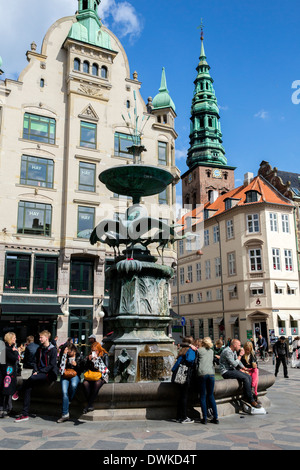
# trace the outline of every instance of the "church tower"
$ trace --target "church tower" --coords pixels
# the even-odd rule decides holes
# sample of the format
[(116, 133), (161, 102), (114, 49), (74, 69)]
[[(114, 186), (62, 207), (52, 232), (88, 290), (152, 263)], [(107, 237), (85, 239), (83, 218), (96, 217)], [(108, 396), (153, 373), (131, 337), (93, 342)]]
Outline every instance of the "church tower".
[(201, 49), (199, 61), (197, 68), (197, 76), (194, 82), (195, 86), (193, 99), (192, 99), (190, 131), (190, 147), (188, 151), (187, 161), (188, 171), (182, 175), (182, 187), (183, 205), (187, 204), (191, 204), (193, 208), (198, 204), (203, 204), (234, 188), (234, 167), (228, 166), (223, 145), (219, 111), (213, 85), (213, 80), (210, 75), (210, 67), (207, 62), (204, 47), (203, 29), (201, 32)]

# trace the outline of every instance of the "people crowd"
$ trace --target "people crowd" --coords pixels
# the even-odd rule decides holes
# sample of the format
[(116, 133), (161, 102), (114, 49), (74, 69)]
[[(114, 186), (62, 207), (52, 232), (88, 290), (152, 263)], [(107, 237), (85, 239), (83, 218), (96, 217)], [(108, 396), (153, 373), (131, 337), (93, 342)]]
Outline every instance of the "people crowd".
[[(28, 336), (25, 344), (18, 347), (15, 332), (7, 332), (4, 337), (5, 349), (5, 363), (0, 363), (0, 419), (12, 414), (13, 402), (21, 396), (23, 400), (22, 412), (14, 421), (21, 422), (29, 419), (32, 390), (40, 386), (49, 387), (60, 378), (62, 396), (61, 415), (56, 422), (61, 423), (70, 419), (70, 405), (81, 382), (87, 405), (83, 409), (83, 415), (94, 410), (94, 403), (101, 389), (108, 381), (109, 375), (108, 362), (109, 354), (93, 334), (89, 336), (90, 350), (86, 356), (79, 352), (78, 348), (69, 337), (61, 346), (57, 348), (57, 338), (51, 341), (51, 334), (45, 329), (39, 335), (39, 345), (35, 343), (33, 336)], [(237, 379), (242, 386), (243, 400), (253, 408), (261, 408), (258, 395), (259, 369), (253, 340), (247, 341), (243, 347), (238, 339), (227, 339), (226, 346), (220, 338), (213, 344), (211, 338), (195, 339), (190, 336), (182, 339), (182, 343), (178, 347), (178, 355), (172, 370), (172, 381), (178, 385), (178, 397), (176, 421), (185, 424), (194, 423), (193, 417), (188, 416), (188, 401), (192, 392), (197, 393), (202, 415), (201, 423), (205, 425), (209, 422), (219, 424), (218, 411), (214, 395), (216, 366), (223, 379)], [(288, 347), (284, 337), (280, 337), (273, 347), (276, 360), (275, 375), (276, 377), (281, 363), (283, 365), (284, 377), (288, 378), (287, 371)], [(20, 368), (29, 372), (28, 380), (23, 380), (21, 390), (17, 385)], [(262, 350), (265, 346), (265, 340), (260, 335), (257, 346), (263, 358)], [(297, 337), (293, 344), (293, 354), (300, 349), (300, 338)]]

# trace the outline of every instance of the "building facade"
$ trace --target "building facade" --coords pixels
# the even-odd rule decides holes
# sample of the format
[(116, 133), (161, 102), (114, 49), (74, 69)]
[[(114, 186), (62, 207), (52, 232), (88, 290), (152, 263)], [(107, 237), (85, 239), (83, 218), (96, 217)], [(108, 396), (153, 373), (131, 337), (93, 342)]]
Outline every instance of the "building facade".
[[(185, 317), (187, 333), (200, 338), (208, 335), (214, 340), (220, 338), (238, 338), (244, 341), (261, 333), (271, 342), (274, 335), (297, 336), (299, 331), (300, 306), (296, 240), (295, 236), (294, 207), (290, 200), (284, 197), (262, 177), (246, 174), (244, 185), (231, 191), (212, 202), (205, 205), (204, 236), (204, 245), (200, 253), (189, 250), (188, 240), (181, 244), (179, 252), (177, 273), (178, 279), (173, 284), (172, 294), (174, 311)], [(194, 230), (198, 222), (196, 209), (185, 216), (180, 222), (185, 224), (188, 217), (193, 219)], [(185, 225), (184, 230), (192, 230)]]
[[(105, 270), (113, 261), (113, 255), (104, 244), (91, 245), (89, 240), (90, 233), (103, 217), (122, 217), (131, 201), (110, 192), (98, 179), (98, 175), (108, 167), (133, 163), (128, 149), (132, 144), (133, 124), (129, 116), (135, 112), (146, 122), (140, 138), (147, 151), (141, 154), (142, 162), (168, 169), (178, 181), (179, 173), (175, 165), (175, 106), (168, 93), (164, 68), (162, 75), (163, 90), (146, 104), (140, 93), (141, 83), (136, 72), (131, 75), (127, 56), (118, 38), (100, 23), (97, 11), (100, 0), (78, 0), (78, 10), (76, 15), (57, 20), (46, 33), (39, 53), (34, 42), (27, 54), (28, 64), (17, 80), (7, 79), (0, 81), (0, 178), (2, 190), (0, 198), (1, 221), (0, 236), (0, 296), (1, 300), (0, 337), (8, 329), (14, 329), (20, 342), (29, 334), (36, 334), (42, 328), (47, 328), (62, 341), (71, 336), (80, 344), (86, 344), (88, 335), (94, 332), (101, 340), (107, 295), (105, 284)], [(162, 194), (144, 199), (144, 205), (158, 205), (160, 218), (171, 220), (170, 207), (175, 201), (175, 183)], [(176, 253), (170, 249), (165, 251), (165, 262), (172, 263)]]

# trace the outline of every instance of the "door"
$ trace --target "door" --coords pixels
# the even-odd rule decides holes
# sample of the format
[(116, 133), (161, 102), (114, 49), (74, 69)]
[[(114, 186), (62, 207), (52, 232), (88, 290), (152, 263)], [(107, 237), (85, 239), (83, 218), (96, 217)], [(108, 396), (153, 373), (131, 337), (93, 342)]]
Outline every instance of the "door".
[(88, 337), (92, 332), (92, 314), (93, 310), (88, 308), (86, 309), (72, 309), (71, 307), (70, 312), (69, 337), (71, 337), (74, 343), (78, 348), (79, 352), (86, 356), (89, 351), (89, 344)]
[(267, 330), (267, 325), (266, 321), (258, 321), (253, 324), (253, 326), (254, 332), (253, 332), (255, 339), (255, 345), (256, 345), (258, 338), (260, 334), (266, 339), (268, 346), (269, 344), (269, 340)]

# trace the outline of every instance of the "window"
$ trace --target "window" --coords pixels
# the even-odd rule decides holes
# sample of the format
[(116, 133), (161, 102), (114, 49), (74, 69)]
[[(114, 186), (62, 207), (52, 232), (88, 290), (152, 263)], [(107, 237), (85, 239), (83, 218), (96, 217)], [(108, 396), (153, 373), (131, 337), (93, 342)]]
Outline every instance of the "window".
[(201, 271), (201, 263), (196, 263), (196, 278), (197, 282), (201, 281), (202, 274)]
[(212, 341), (214, 340), (214, 329), (213, 320), (214, 319), (210, 318), (208, 320), (208, 334)]
[(209, 244), (209, 229), (205, 229), (207, 230), (204, 230), (204, 246), (208, 246)]
[(264, 295), (264, 288), (263, 283), (252, 283), (250, 286), (250, 294), (251, 296)]
[(281, 219), (282, 217), (282, 231), (285, 233), (289, 233), (289, 216), (286, 214), (282, 214)]
[(206, 279), (210, 279), (211, 277), (211, 267), (210, 260), (206, 260), (205, 263), (205, 275)]
[(180, 268), (180, 284), (183, 285), (184, 283), (184, 268)]
[(184, 253), (184, 244), (183, 240), (179, 240), (179, 255), (183, 255)]
[(71, 260), (70, 281), (70, 294), (91, 295), (93, 294), (93, 280), (94, 266), (94, 262), (95, 261), (83, 258), (81, 259), (75, 259)]
[(296, 293), (296, 287), (291, 287), (288, 283), (287, 288), (287, 294), (290, 295), (295, 295)]
[(218, 243), (219, 241), (219, 227), (217, 224), (215, 227), (214, 225), (213, 232), (213, 239), (214, 243)]
[(230, 220), (226, 221), (226, 227), (227, 239), (232, 239), (234, 237), (234, 233), (233, 220)]
[(283, 290), (284, 288), (282, 284), (278, 283), (279, 284), (275, 283), (275, 294), (283, 294)]
[(225, 200), (225, 210), (227, 210), (231, 208), (232, 206), (232, 199), (228, 198), (226, 199)]
[(167, 143), (163, 142), (158, 142), (158, 164), (163, 165), (167, 165)]
[(270, 230), (273, 231), (277, 232), (277, 214), (275, 213), (271, 213), (269, 214), (270, 220)]
[(159, 192), (158, 199), (159, 204), (167, 204), (168, 202), (167, 187), (165, 190), (160, 193)]
[(228, 253), (228, 275), (231, 276), (236, 274), (236, 263), (235, 254), (233, 251), (232, 253)]
[(218, 258), (215, 258), (215, 275), (216, 277), (220, 277), (221, 275), (221, 262), (220, 257), (216, 257)]
[(273, 269), (275, 270), (279, 270), (281, 269), (280, 260), (280, 249), (274, 248), (272, 250), (272, 255)]
[(96, 165), (94, 164), (87, 163), (83, 162), (79, 162), (79, 184), (78, 189), (84, 191), (96, 192), (95, 191), (95, 183), (96, 169)]
[[(116, 156), (124, 157), (133, 159), (133, 155), (128, 152), (128, 147), (130, 147), (134, 144), (133, 137), (130, 135), (125, 134), (117, 132), (116, 132), (114, 136), (114, 152)], [(139, 137), (137, 144), (140, 145), (140, 139)]]
[(97, 76), (98, 76), (99, 70), (99, 69), (98, 65), (94, 63), (92, 66), (92, 75)]
[(94, 208), (87, 207), (83, 206), (79, 206), (78, 209), (78, 224), (77, 237), (80, 238), (89, 238), (91, 233), (94, 228), (95, 210)]
[(188, 303), (193, 303), (194, 302), (193, 297), (193, 293), (189, 293), (188, 296)]
[(84, 61), (83, 64), (83, 72), (85, 73), (89, 73), (90, 67), (90, 65), (88, 61)]
[(96, 140), (97, 126), (96, 124), (87, 122), (81, 121), (80, 126), (80, 146), (83, 147), (94, 149), (96, 148), (97, 138)]
[(53, 160), (51, 160), (23, 155), (21, 158), (21, 167), (20, 184), (44, 187), (49, 188), (53, 188), (53, 173), (54, 165)]
[(51, 236), (51, 229), (52, 209), (51, 205), (20, 201), (18, 209), (18, 224), (17, 231), (18, 233), (27, 234), (47, 236)]
[(286, 249), (284, 249), (284, 251), (285, 267), (286, 271), (292, 271), (293, 269), (292, 254), (292, 250)]
[(108, 70), (106, 66), (102, 66), (101, 69), (101, 78), (107, 79), (108, 77)]
[(259, 221), (259, 217), (258, 214), (250, 214), (248, 215), (247, 216), (247, 227), (248, 233), (256, 233), (260, 231)]
[(189, 282), (193, 282), (193, 266), (191, 265), (190, 264), (187, 268), (187, 279)]
[(51, 144), (55, 144), (56, 123), (55, 119), (37, 115), (26, 113), (24, 114), (23, 135), (23, 139), (32, 140)]
[(232, 299), (236, 299), (238, 297), (237, 286), (238, 285), (232, 285), (228, 287), (229, 294), (229, 298), (230, 300)]
[(210, 290), (206, 291), (206, 301), (212, 301), (212, 292), (213, 291)]
[(204, 320), (202, 319), (197, 320), (199, 321), (199, 336), (200, 340), (202, 338), (204, 338)]
[(261, 271), (262, 269), (262, 264), (261, 249), (250, 249), (249, 252), (250, 270), (253, 271)]
[(246, 203), (255, 202), (259, 201), (258, 200), (258, 195), (260, 194), (256, 191), (251, 191), (253, 190), (246, 192)]
[(180, 302), (181, 304), (185, 304), (186, 298), (185, 300), (185, 295), (180, 295)]
[(222, 288), (217, 288), (216, 291), (216, 299), (218, 300), (222, 300), (223, 296), (222, 295)]
[(81, 63), (80, 59), (76, 58), (74, 59), (74, 63), (73, 65), (74, 71), (80, 71), (80, 67)]
[(25, 291), (29, 292), (30, 274), (31, 256), (23, 254), (13, 254), (8, 253), (6, 256), (5, 277), (4, 280), (4, 291)]
[(197, 295), (197, 300), (198, 302), (202, 302), (202, 292), (198, 292)]
[(42, 77), (40, 80), (40, 87), (43, 88), (44, 88), (45, 84), (45, 81)]
[(38, 292), (45, 293), (43, 292), (51, 293), (55, 293), (57, 289), (57, 273), (58, 259), (55, 257), (50, 257), (36, 256), (35, 260), (34, 271), (33, 291)]

